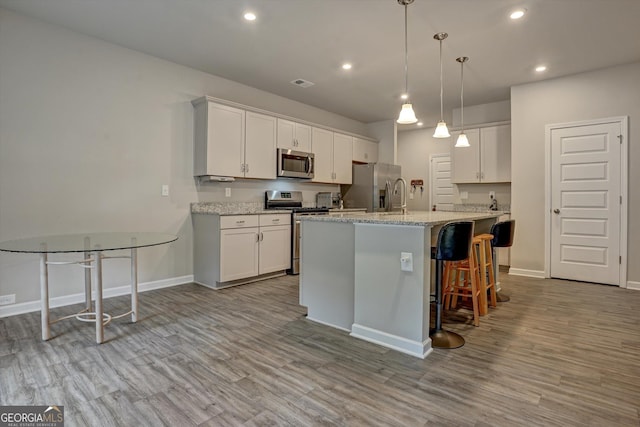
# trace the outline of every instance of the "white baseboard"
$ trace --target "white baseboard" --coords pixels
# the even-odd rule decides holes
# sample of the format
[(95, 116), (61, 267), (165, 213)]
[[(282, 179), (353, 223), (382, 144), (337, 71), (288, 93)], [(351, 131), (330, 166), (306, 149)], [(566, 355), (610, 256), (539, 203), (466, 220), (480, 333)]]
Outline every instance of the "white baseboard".
[(424, 342), (419, 342), (378, 330), (354, 323), (350, 335), (357, 338), (383, 346), (407, 354), (423, 359), (427, 357), (432, 352), (431, 339), (427, 338)]
[(508, 274), (511, 275), (522, 276), (527, 277), (544, 279), (545, 277), (545, 272), (543, 271), (514, 268), (512, 266), (509, 270)]
[(632, 281), (627, 281), (627, 285), (626, 288), (632, 290), (640, 290), (640, 282)]
[[(177, 277), (138, 284), (138, 291), (143, 292), (170, 287), (189, 283), (193, 283), (194, 278), (193, 274)], [(36, 300), (7, 306), (0, 306), (0, 318), (38, 311), (41, 309), (40, 300)], [(66, 306), (81, 303), (85, 301), (85, 297), (84, 292), (52, 298), (50, 300), (50, 308)], [(119, 296), (131, 294), (131, 289), (130, 285), (104, 289), (103, 294), (104, 299)]]

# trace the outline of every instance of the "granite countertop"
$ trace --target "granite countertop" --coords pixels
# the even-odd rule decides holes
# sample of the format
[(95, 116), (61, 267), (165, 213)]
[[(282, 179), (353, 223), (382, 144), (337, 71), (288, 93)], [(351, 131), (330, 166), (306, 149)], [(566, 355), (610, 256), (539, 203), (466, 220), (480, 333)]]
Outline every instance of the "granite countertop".
[(223, 216), (228, 215), (247, 215), (270, 214), (290, 214), (291, 210), (271, 209), (268, 210), (264, 208), (264, 204), (259, 202), (195, 202), (191, 204), (191, 214), (200, 214), (219, 215)]
[(330, 214), (350, 213), (355, 212), (366, 212), (366, 208), (345, 208), (341, 209), (337, 208), (330, 208), (329, 211)]
[(501, 211), (467, 212), (433, 211), (414, 211), (406, 214), (394, 213), (361, 213), (357, 212), (319, 216), (307, 216), (300, 218), (304, 221), (336, 222), (347, 223), (361, 223), (420, 226), (421, 225), (426, 225), (430, 226), (455, 221), (476, 220), (494, 218), (505, 213)]

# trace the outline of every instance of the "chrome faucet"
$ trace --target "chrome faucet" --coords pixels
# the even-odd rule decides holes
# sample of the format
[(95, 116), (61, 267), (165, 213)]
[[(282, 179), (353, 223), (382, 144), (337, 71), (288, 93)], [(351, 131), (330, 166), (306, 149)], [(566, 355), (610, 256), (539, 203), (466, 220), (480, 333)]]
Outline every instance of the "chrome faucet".
[(398, 183), (399, 182), (403, 183), (402, 184), (401, 207), (401, 212), (403, 215), (407, 213), (407, 207), (406, 203), (407, 195), (407, 183), (405, 179), (401, 177), (397, 178), (393, 185), (393, 191), (395, 192), (396, 187)]

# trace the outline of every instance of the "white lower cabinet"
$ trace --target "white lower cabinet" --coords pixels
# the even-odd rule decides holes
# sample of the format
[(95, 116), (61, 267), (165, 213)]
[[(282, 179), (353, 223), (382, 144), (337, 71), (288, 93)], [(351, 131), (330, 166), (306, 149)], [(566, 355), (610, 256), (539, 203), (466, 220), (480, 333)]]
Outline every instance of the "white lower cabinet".
[(239, 215), (224, 216), (201, 214), (194, 214), (194, 274), (195, 282), (215, 289), (254, 281), (273, 276), (274, 273), (284, 274), (285, 270), (290, 268), (291, 256), (291, 218), (289, 214)]

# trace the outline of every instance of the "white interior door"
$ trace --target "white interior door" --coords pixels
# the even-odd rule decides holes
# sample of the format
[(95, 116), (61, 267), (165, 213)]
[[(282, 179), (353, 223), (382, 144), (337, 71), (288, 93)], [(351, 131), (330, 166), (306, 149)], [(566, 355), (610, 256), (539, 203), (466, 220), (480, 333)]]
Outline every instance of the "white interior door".
[(550, 277), (620, 285), (620, 237), (622, 192), (621, 179), (621, 147), (622, 123), (615, 122), (551, 128), (551, 207)]
[(430, 207), (436, 205), (436, 210), (453, 210), (454, 202), (453, 189), (453, 185), (451, 181), (451, 158), (449, 153), (435, 154), (430, 157)]

